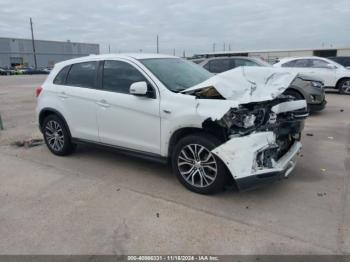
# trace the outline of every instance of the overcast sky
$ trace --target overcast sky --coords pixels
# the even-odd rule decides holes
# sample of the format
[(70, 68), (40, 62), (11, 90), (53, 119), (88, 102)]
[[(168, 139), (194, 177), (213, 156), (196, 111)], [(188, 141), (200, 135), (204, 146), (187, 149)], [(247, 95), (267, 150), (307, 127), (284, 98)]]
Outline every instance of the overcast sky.
[(41, 39), (99, 43), (101, 53), (108, 52), (109, 43), (113, 52), (137, 52), (141, 50), (145, 52), (156, 52), (156, 35), (159, 34), (160, 42), (160, 52), (165, 53), (172, 53), (175, 47), (177, 55), (181, 55), (184, 49), (189, 54), (212, 51), (215, 42), (217, 51), (222, 50), (225, 42), (226, 49), (237, 50), (295, 48), (306, 48), (350, 46), (350, 0), (188, 0), (103, 0), (21, 0), (0, 0), (0, 37), (30, 38), (29, 16), (33, 18), (36, 39)]

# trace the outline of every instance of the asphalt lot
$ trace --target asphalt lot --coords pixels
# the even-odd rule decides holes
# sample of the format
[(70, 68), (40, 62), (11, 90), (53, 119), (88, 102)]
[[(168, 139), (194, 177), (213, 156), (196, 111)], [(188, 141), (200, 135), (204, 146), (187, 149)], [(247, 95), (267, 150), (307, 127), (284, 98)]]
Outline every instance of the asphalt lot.
[(288, 179), (254, 191), (241, 193), (231, 190), (212, 196), (204, 196), (189, 192), (179, 183), (166, 166), (91, 147), (81, 146), (73, 156), (59, 157), (52, 155), (44, 145), (28, 148), (13, 146), (13, 142), (31, 138), (41, 138), (36, 126), (34, 88), (42, 83), (46, 76), (0, 76), (0, 110), (5, 128), (0, 134), (0, 254), (221, 254), (350, 254), (350, 96), (327, 93), (328, 106), (323, 112), (312, 115), (307, 121), (303, 136), (303, 150), (296, 168)]

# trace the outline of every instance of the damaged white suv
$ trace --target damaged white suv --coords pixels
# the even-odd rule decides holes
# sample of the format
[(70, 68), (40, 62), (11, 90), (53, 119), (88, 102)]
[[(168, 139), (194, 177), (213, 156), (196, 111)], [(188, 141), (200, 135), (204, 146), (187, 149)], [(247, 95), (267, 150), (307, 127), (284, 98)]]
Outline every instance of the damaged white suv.
[(215, 76), (199, 66), (179, 58), (171, 56), (148, 54), (132, 54), (128, 55), (106, 55), (92, 56), (70, 60), (56, 64), (43, 86), (35, 90), (38, 98), (37, 111), (39, 124), (46, 143), (51, 152), (57, 155), (68, 155), (78, 143), (92, 143), (116, 148), (125, 152), (155, 160), (170, 161), (175, 174), (183, 185), (194, 192), (206, 194), (220, 191), (231, 179), (243, 190), (267, 182), (288, 176), (295, 166), (296, 157), (301, 148), (300, 136), (307, 113), (305, 100), (293, 101), (292, 97), (281, 95), (297, 75), (270, 68), (241, 67)]

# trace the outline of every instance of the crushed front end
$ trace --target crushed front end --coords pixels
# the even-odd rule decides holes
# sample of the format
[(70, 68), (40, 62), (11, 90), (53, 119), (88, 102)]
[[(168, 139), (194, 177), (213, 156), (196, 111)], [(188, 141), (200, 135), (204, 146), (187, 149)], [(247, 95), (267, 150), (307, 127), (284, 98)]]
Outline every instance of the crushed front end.
[(230, 109), (220, 120), (216, 120), (216, 124), (225, 129), (227, 137), (226, 142), (212, 150), (225, 164), (235, 180), (240, 190), (246, 190), (268, 182), (288, 176), (295, 167), (296, 158), (301, 148), (300, 138), (304, 125), (304, 121), (308, 114), (305, 100), (293, 101), (290, 97), (281, 95), (270, 101), (253, 103), (242, 105), (237, 108)]

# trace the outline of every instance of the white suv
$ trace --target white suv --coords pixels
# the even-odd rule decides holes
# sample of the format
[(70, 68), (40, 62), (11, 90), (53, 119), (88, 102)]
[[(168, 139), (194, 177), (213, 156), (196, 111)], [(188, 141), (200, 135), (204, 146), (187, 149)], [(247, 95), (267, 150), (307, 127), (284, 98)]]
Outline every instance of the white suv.
[(339, 64), (329, 59), (324, 58), (320, 57), (300, 57), (296, 58), (286, 58), (282, 59), (277, 63), (272, 66), (277, 67), (283, 67), (290, 68), (293, 72), (298, 72), (317, 77), (323, 80), (325, 87), (338, 89), (340, 93), (346, 94), (350, 94), (350, 70)]
[(106, 55), (92, 56), (70, 60), (56, 64), (43, 85), (35, 91), (38, 98), (37, 111), (40, 129), (50, 151), (57, 155), (66, 155), (72, 152), (77, 143), (91, 143), (108, 146), (135, 155), (171, 163), (174, 171), (181, 183), (194, 192), (207, 194), (219, 191), (231, 180), (236, 182), (238, 188), (245, 189), (289, 175), (295, 165), (295, 158), (301, 147), (300, 134), (307, 114), (305, 100), (293, 101), (292, 97), (281, 95), (297, 75), (271, 68), (238, 68), (215, 76), (195, 64), (173, 56), (146, 54), (131, 54), (129, 55)]

